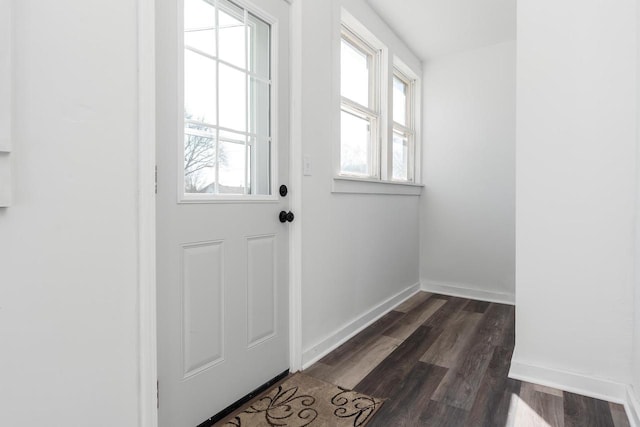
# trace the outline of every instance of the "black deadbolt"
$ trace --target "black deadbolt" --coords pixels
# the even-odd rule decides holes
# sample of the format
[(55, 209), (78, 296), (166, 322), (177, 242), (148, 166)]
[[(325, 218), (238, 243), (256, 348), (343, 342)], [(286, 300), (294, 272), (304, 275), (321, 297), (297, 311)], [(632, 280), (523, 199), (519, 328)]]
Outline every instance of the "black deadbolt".
[(281, 185), (279, 189), (279, 194), (283, 197), (285, 197), (288, 193), (288, 189), (286, 185)]

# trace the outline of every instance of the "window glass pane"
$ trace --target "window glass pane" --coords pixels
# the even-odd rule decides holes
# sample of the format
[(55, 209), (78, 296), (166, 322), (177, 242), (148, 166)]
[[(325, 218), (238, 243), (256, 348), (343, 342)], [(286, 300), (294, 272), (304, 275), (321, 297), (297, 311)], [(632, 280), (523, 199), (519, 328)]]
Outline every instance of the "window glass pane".
[(408, 85), (404, 81), (400, 79), (395, 75), (393, 78), (393, 120), (398, 123), (406, 127), (408, 122), (407, 117), (407, 103)]
[(219, 86), (220, 93), (219, 104), (220, 108), (219, 117), (219, 122), (220, 126), (234, 130), (246, 132), (246, 84), (246, 74), (221, 63), (219, 66), (220, 79)]
[(271, 142), (267, 139), (257, 138), (252, 138), (248, 153), (249, 157), (248, 163), (250, 166), (249, 183), (252, 194), (263, 195), (267, 195), (271, 194), (271, 171), (270, 167), (271, 159)]
[(371, 174), (369, 160), (371, 157), (371, 151), (370, 143), (371, 137), (370, 133), (371, 125), (370, 121), (351, 114), (342, 110), (341, 117), (341, 172), (351, 174), (368, 176)]
[(251, 78), (249, 87), (250, 91), (249, 100), (250, 105), (249, 114), (250, 132), (260, 136), (266, 137), (270, 137), (270, 119), (269, 114), (270, 108), (270, 84)]
[(370, 76), (369, 69), (371, 61), (371, 57), (358, 49), (343, 38), (341, 44), (341, 95), (364, 106), (370, 107), (369, 86), (369, 78)]
[(216, 150), (213, 138), (205, 136), (207, 132), (199, 132), (195, 128), (193, 131), (189, 130), (185, 131), (184, 146), (185, 193), (215, 193), (215, 182)]
[(240, 144), (233, 142), (225, 141), (221, 141), (220, 148), (220, 152), (219, 190), (219, 194), (245, 194), (246, 178), (246, 148), (245, 144)]
[(184, 7), (184, 39), (185, 45), (197, 49), (210, 55), (215, 56), (216, 52), (215, 33), (215, 9), (209, 2), (202, 0), (185, 0)]
[(409, 160), (409, 140), (408, 136), (394, 131), (393, 134), (393, 149), (392, 172), (392, 179), (407, 181), (409, 178), (408, 172)]
[(249, 71), (266, 79), (270, 79), (270, 25), (252, 14), (248, 14), (249, 48)]
[(244, 69), (246, 66), (246, 50), (244, 16), (244, 11), (239, 7), (225, 0), (219, 0), (219, 12), (218, 16), (219, 28), (219, 55), (220, 59), (227, 62)]
[(216, 121), (216, 62), (208, 58), (189, 50), (185, 49), (184, 54), (184, 84), (185, 118), (188, 119), (215, 125)]

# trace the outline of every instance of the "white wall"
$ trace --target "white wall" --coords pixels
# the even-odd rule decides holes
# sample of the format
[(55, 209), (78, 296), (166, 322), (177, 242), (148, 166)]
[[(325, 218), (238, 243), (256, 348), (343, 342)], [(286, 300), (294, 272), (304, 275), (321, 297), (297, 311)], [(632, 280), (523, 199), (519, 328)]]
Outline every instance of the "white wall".
[(634, 318), (634, 344), (632, 358), (632, 383), (634, 391), (634, 397), (638, 406), (637, 410), (640, 410), (640, 0), (636, 0), (636, 12), (637, 62), (636, 74), (637, 78), (636, 97), (637, 106), (636, 119), (636, 127), (638, 131), (636, 145), (636, 163), (637, 167), (636, 176), (636, 231), (635, 235), (636, 239), (635, 244), (635, 295)]
[(301, 109), (303, 154), (312, 160), (312, 175), (303, 178), (302, 198), (303, 212), (299, 217), (302, 222), (302, 270), (303, 340), (304, 362), (311, 360), (331, 347), (340, 331), (351, 330), (352, 323), (386, 300), (418, 283), (418, 197), (388, 195), (332, 194), (333, 169), (333, 144), (339, 133), (339, 82), (336, 78), (339, 40), (340, 10), (341, 4), (387, 44), (390, 50), (421, 74), (420, 63), (370, 9), (363, 0), (303, 1), (299, 5), (302, 33), (301, 41), (302, 53)]
[(478, 298), (513, 302), (515, 285), (515, 40), (439, 58), (426, 62), (424, 73), (424, 179), (426, 189), (421, 201), (421, 242), (420, 275), (424, 288)]
[[(607, 2), (596, 0), (576, 0), (560, 2), (549, 0), (520, 0), (518, 4), (517, 150), (516, 275), (516, 347), (514, 362), (517, 372), (528, 366), (536, 375), (566, 373), (564, 387), (578, 384), (585, 378), (628, 384), (631, 374), (633, 298), (634, 199), (636, 172), (636, 13), (634, 0)], [(606, 394), (606, 381), (591, 382), (583, 387), (583, 392)]]
[(0, 211), (0, 426), (134, 426), (138, 424), (137, 296), (136, 133), (136, 2), (128, 0), (101, 2), (81, 0), (62, 0), (54, 2), (19, 0), (15, 4), (14, 123), (14, 206)]

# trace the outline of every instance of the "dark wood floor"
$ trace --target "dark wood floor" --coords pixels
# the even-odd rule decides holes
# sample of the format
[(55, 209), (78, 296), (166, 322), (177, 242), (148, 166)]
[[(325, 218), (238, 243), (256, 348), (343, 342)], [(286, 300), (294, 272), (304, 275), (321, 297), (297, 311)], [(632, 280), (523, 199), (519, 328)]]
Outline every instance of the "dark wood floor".
[(368, 427), (385, 426), (499, 426), (629, 427), (623, 406), (558, 390), (509, 379), (507, 375), (514, 346), (515, 324), (513, 306), (476, 301), (420, 292), (312, 366), (304, 373), (338, 385), (387, 400)]

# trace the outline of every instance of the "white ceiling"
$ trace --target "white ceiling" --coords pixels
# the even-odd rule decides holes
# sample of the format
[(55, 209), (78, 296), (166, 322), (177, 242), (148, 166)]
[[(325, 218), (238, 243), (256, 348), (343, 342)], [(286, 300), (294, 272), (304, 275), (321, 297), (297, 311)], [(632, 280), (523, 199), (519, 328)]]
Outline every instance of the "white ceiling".
[(516, 0), (366, 0), (373, 8), (422, 60), (426, 61), (436, 56), (463, 51), (515, 39), (516, 35)]

